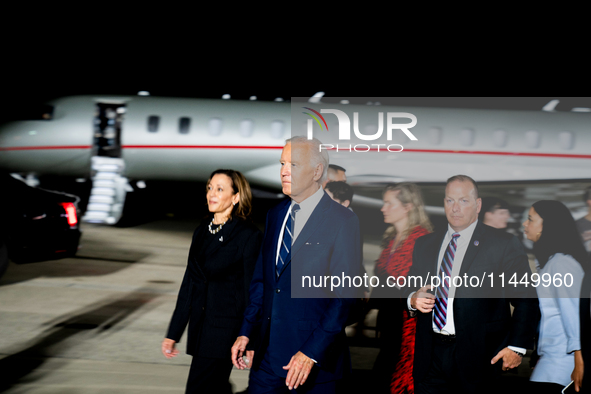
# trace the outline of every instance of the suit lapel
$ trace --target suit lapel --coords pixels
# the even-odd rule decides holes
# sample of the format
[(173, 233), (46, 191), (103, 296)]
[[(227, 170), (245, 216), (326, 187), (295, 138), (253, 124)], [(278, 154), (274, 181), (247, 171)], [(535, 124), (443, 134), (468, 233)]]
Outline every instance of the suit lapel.
[(439, 255), (441, 247), (446, 235), (447, 231), (443, 231), (441, 232), (437, 232), (433, 239), (432, 243), (432, 247), (427, 247), (428, 259), (425, 261), (430, 261), (435, 263), (429, 268), (433, 271), (428, 271), (434, 273), (434, 275), (438, 275)]
[(316, 228), (322, 225), (327, 216), (326, 213), (330, 208), (331, 198), (324, 194), (305, 224), (292, 246), (290, 255), (288, 256), (288, 260), (280, 274), (280, 276), (284, 273), (291, 262), (292, 258), (311, 236)]
[(198, 261), (199, 257), (199, 252), (203, 246), (204, 238), (204, 231), (207, 231), (203, 225), (197, 228), (199, 229), (195, 235), (195, 239), (198, 241), (193, 243), (191, 247), (196, 247), (192, 253), (194, 262), (193, 266), (195, 267), (195, 272), (199, 275), (204, 279), (206, 279), (206, 276), (201, 266), (201, 262)]
[(474, 231), (471, 239), (462, 262), (460, 272), (460, 276), (467, 272), (474, 260), (480, 248), (478, 245), (482, 242), (482, 238), (484, 234), (485, 229), (483, 224), (479, 221)]
[(312, 235), (315, 229), (321, 226), (325, 220), (327, 216), (327, 212), (330, 208), (331, 198), (325, 193), (321, 199), (308, 219), (305, 225), (296, 239), (291, 251), (291, 256), (298, 252), (298, 251)]

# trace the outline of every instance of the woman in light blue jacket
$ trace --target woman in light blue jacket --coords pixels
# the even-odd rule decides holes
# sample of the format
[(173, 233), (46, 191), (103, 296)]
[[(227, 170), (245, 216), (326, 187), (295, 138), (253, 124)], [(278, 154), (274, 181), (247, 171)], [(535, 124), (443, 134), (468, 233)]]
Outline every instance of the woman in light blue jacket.
[(583, 265), (586, 265), (588, 257), (576, 228), (575, 222), (566, 206), (558, 201), (543, 200), (537, 202), (530, 208), (527, 220), (523, 223), (526, 237), (534, 242), (534, 252), (538, 265), (539, 281), (534, 281), (539, 299), (541, 314), (540, 332), (537, 351), (540, 357), (530, 378), (537, 393), (560, 393), (562, 389), (572, 381), (577, 392), (581, 385), (584, 367), (581, 352), (579, 306), (579, 295), (584, 274)]

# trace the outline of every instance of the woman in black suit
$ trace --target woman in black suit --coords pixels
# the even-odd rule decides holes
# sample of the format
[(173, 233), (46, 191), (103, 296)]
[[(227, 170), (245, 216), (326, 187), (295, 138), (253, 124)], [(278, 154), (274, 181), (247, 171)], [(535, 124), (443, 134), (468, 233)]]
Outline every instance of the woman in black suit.
[(248, 302), (248, 291), (262, 239), (262, 233), (247, 220), (251, 210), (251, 191), (248, 183), (240, 172), (231, 170), (215, 170), (207, 182), (207, 204), (212, 216), (195, 230), (189, 254), (188, 263), (167, 335), (162, 344), (162, 352), (168, 359), (176, 356), (178, 351), (176, 347), (188, 322), (187, 353), (193, 357), (186, 389), (186, 393), (231, 393), (229, 378), (232, 367), (230, 352), (240, 328), (244, 310)]

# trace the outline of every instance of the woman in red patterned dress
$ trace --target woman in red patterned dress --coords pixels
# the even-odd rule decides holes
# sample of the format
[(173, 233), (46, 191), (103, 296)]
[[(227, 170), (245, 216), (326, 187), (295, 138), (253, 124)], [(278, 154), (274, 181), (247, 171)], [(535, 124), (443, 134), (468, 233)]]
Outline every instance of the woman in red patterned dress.
[[(377, 321), (380, 343), (380, 352), (374, 366), (376, 388), (379, 392), (396, 393), (414, 393), (414, 386), (412, 377), (416, 322), (415, 318), (410, 318), (406, 306), (406, 298), (401, 298), (398, 288), (385, 286), (374, 288), (371, 296), (374, 307), (379, 309)], [(423, 200), (418, 185), (404, 182), (386, 187), (383, 196), (383, 206), (381, 210), (384, 216), (384, 222), (391, 225), (385, 232), (382, 245), (384, 248), (375, 266), (374, 274), (380, 278), (380, 283), (385, 283), (388, 277), (406, 277), (412, 264), (412, 255), (416, 239), (432, 231), (432, 226), (425, 212)]]

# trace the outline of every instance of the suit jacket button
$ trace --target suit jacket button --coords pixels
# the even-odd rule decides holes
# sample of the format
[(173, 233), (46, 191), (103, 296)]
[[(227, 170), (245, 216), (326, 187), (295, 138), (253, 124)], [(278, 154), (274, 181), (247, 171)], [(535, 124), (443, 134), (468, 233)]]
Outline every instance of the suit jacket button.
[(281, 290), (278, 288), (277, 290), (276, 288), (276, 293), (280, 293)]

